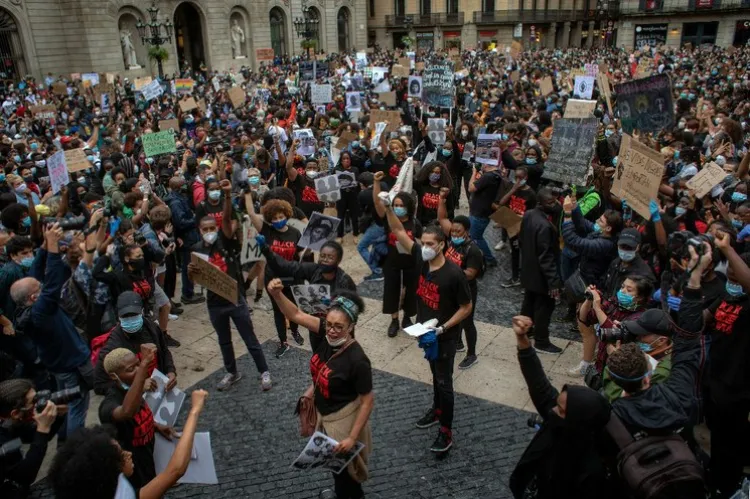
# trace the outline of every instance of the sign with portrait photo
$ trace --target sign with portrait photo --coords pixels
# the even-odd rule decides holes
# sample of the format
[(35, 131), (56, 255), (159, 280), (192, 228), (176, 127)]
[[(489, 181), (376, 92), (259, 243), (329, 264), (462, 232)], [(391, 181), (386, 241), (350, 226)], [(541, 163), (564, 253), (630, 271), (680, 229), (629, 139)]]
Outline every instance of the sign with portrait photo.
[(447, 119), (443, 118), (429, 118), (427, 125), (427, 133), (430, 139), (434, 145), (439, 146), (444, 144), (446, 140), (446, 133)]
[(327, 175), (315, 178), (315, 187), (319, 200), (323, 202), (335, 202), (341, 199), (340, 188), (338, 177), (335, 175)]
[(315, 153), (317, 142), (310, 129), (298, 129), (294, 131), (294, 139), (298, 140), (297, 153), (302, 156), (309, 156)]
[(308, 314), (319, 316), (324, 316), (327, 312), (330, 302), (330, 285), (312, 284), (310, 285), (295, 285), (291, 286), (291, 291), (299, 309)]
[(361, 105), (360, 101), (361, 97), (359, 92), (346, 92), (346, 111), (361, 111)]
[(416, 98), (421, 100), (422, 94), (422, 77), (418, 76), (410, 76), (408, 83), (408, 97)]
[(339, 442), (320, 432), (316, 431), (312, 436), (301, 453), (294, 461), (291, 466), (296, 469), (304, 470), (315, 469), (326, 470), (338, 474), (345, 470), (349, 464), (362, 450), (365, 445), (357, 441), (350, 451), (346, 453), (335, 453), (334, 450)]
[(621, 84), (615, 85), (616, 105), (621, 121), (623, 130), (630, 135), (635, 130), (642, 132), (657, 132), (671, 129), (674, 125), (674, 117), (672, 97), (672, 88), (668, 74), (661, 74), (645, 78), (626, 82)]
[(501, 152), (499, 146), (501, 139), (501, 134), (480, 134), (477, 138), (476, 152), (475, 153), (477, 163), (492, 165), (496, 166), (499, 164)]
[[(319, 212), (313, 212), (298, 244), (299, 247), (307, 248), (314, 251), (319, 251), (326, 242), (331, 240), (336, 237), (338, 227), (341, 220), (338, 218), (326, 215)], [(338, 185), (336, 176), (331, 175), (336, 181), (336, 185)]]

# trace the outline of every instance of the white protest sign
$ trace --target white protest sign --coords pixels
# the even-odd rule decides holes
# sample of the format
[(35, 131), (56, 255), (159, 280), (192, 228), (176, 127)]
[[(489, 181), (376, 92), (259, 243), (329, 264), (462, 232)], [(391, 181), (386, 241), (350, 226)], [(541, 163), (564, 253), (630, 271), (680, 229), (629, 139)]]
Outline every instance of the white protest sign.
[(569, 99), (567, 102), (564, 115), (564, 118), (588, 118), (592, 116), (596, 107), (597, 101), (589, 100)]
[(371, 143), (375, 147), (380, 144), (381, 136), (384, 131), (385, 131), (386, 127), (386, 123), (384, 122), (380, 122), (375, 124), (375, 134)]
[(664, 159), (660, 153), (635, 140), (629, 134), (623, 134), (618, 158), (619, 159), (611, 192), (623, 200), (645, 219), (650, 219), (649, 201), (656, 199), (664, 170)]
[(311, 102), (314, 104), (326, 104), (332, 102), (332, 84), (311, 84)]
[[(193, 450), (189, 464), (185, 473), (178, 481), (178, 483), (218, 484), (218, 480), (211, 446), (210, 433), (206, 432), (196, 432), (194, 436), (193, 445)], [(177, 438), (170, 441), (158, 434), (155, 439), (154, 454), (154, 461), (156, 473), (159, 474), (165, 470), (176, 448), (177, 442)]]
[(156, 369), (152, 373), (151, 379), (154, 380), (157, 386), (154, 391), (144, 393), (143, 398), (153, 413), (155, 422), (168, 426), (174, 426), (179, 415), (180, 410), (186, 397), (186, 393), (174, 386), (169, 392), (165, 389), (170, 380), (165, 374)]
[(47, 159), (47, 166), (53, 193), (56, 194), (60, 191), (63, 186), (67, 185), (70, 181), (66, 163), (65, 160), (65, 156), (63, 151), (59, 151)]
[(345, 470), (350, 463), (365, 446), (360, 442), (356, 442), (350, 451), (346, 453), (337, 453), (333, 451), (339, 442), (320, 432), (316, 431), (312, 436), (301, 453), (292, 464), (293, 468), (301, 470), (317, 469), (328, 470), (338, 474)]
[(695, 191), (695, 197), (700, 199), (710, 192), (713, 188), (724, 180), (728, 174), (725, 170), (712, 161), (710, 163), (689, 180), (687, 182), (687, 187), (690, 189)]
[(433, 144), (437, 145), (441, 145), (445, 143), (446, 139), (446, 133), (445, 129), (448, 121), (444, 118), (428, 118), (427, 129), (428, 135)]
[(218, 77), (214, 77), (212, 80), (212, 84), (215, 91), (215, 92), (219, 92), (221, 88), (221, 84), (218, 79)]
[(299, 129), (294, 131), (294, 138), (299, 141), (297, 148), (297, 153), (302, 156), (309, 156), (315, 153), (316, 146), (317, 142), (314, 137), (312, 131), (309, 129)]
[(588, 100), (592, 98), (595, 77), (591, 76), (575, 76), (574, 90), (573, 94), (579, 97), (579, 98)]
[(259, 234), (250, 220), (245, 220), (242, 227), (243, 239), (241, 253), (241, 263), (243, 264), (263, 260), (265, 259), (262, 254), (260, 246), (256, 242), (255, 237)]
[(372, 81), (374, 82), (378, 82), (384, 79), (386, 74), (388, 73), (388, 68), (386, 67), (373, 67), (372, 70)]
[(153, 80), (147, 85), (142, 88), (141, 92), (146, 100), (151, 100), (160, 96), (164, 92), (158, 80)]
[(388, 80), (384, 80), (378, 84), (374, 89), (373, 92), (378, 93), (383, 93), (390, 92), (391, 90), (391, 86), (389, 81)]
[(317, 177), (315, 180), (315, 187), (319, 200), (323, 202), (335, 202), (341, 199), (339, 180), (336, 175), (329, 175), (322, 177)]
[(357, 111), (361, 110), (360, 92), (346, 92), (346, 107), (347, 111)]

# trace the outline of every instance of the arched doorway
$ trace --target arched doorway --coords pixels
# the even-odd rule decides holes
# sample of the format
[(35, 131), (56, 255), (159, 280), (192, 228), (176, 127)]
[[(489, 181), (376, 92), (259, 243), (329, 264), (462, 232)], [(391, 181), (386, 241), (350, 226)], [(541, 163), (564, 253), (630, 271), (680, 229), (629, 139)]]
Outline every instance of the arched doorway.
[(0, 8), (0, 79), (6, 80), (17, 81), (27, 74), (27, 70), (23, 52), (23, 48), (19, 31), (18, 26), (13, 16), (7, 10)]
[(205, 50), (203, 45), (202, 22), (201, 24), (202, 15), (194, 5), (188, 2), (184, 2), (179, 5), (175, 11), (174, 16), (174, 27), (179, 69), (183, 70), (189, 67), (194, 70), (199, 70), (201, 64), (206, 64)]
[(339, 11), (337, 17), (338, 46), (340, 52), (344, 52), (350, 49), (350, 20), (351, 16), (348, 7), (342, 7)]
[(269, 14), (271, 30), (271, 42), (275, 55), (280, 56), (285, 56), (288, 52), (286, 30), (286, 16), (283, 10), (278, 7), (274, 7)]
[(324, 48), (321, 46), (320, 35), (320, 30), (322, 29), (323, 25), (320, 12), (317, 8), (313, 7), (309, 7), (308, 12), (309, 18), (312, 20), (318, 20), (318, 25), (317, 23), (318, 28), (311, 39), (315, 44), (313, 48), (314, 52), (319, 52)]

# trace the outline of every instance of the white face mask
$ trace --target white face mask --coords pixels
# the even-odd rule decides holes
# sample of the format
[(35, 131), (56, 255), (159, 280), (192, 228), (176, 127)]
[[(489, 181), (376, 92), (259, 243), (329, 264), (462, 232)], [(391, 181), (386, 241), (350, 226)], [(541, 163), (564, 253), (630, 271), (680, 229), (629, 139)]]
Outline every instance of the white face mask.
[(313, 179), (317, 177), (318, 173), (319, 172), (312, 170), (308, 170), (310, 171), (306, 171), (306, 175), (309, 179)]
[(331, 347), (337, 347), (341, 346), (346, 343), (347, 339), (349, 338), (345, 336), (337, 340), (331, 340), (326, 334), (326, 340)]
[(529, 139), (528, 141), (528, 145), (533, 147), (537, 145), (537, 141), (534, 139)]
[(423, 261), (430, 261), (434, 259), (437, 255), (437, 253), (435, 249), (431, 248), (432, 247), (423, 246), (421, 250), (422, 257)]
[(218, 232), (211, 232), (203, 234), (203, 239), (207, 244), (212, 245), (216, 241), (218, 236)]
[(468, 130), (462, 130), (461, 132), (461, 136), (464, 138), (468, 137), (469, 133)]

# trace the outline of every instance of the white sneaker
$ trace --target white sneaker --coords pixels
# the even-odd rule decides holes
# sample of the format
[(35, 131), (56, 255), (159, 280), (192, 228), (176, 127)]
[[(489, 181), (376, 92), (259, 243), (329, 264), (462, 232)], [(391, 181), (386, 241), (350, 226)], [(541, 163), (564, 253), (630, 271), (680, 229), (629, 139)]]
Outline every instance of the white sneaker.
[(261, 374), (261, 387), (263, 391), (267, 391), (271, 389), (272, 387), (271, 374), (267, 371)]
[(179, 316), (172, 314), (170, 314), (169, 313), (168, 318), (170, 321), (174, 321), (178, 320)]
[(568, 370), (568, 375), (575, 377), (583, 377), (588, 369), (592, 363), (585, 361), (581, 360), (578, 365)]
[(494, 246), (494, 249), (498, 251), (502, 250), (505, 247), (506, 243), (501, 240), (498, 244)]

